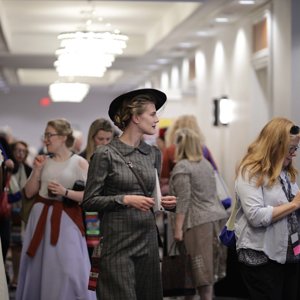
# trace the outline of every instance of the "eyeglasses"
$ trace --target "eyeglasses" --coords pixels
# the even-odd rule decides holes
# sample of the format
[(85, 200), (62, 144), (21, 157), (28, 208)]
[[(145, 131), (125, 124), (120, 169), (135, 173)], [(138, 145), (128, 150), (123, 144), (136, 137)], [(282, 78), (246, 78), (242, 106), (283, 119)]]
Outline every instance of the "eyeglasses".
[(24, 149), (20, 149), (16, 148), (15, 151), (17, 153), (27, 154), (28, 150)]
[(291, 135), (298, 135), (300, 131), (300, 130), (299, 126), (297, 126), (295, 125), (291, 127), (290, 132)]
[(52, 133), (46, 132), (45, 134), (44, 132), (43, 139), (49, 139), (53, 136), (60, 136), (61, 134), (56, 133)]
[(299, 146), (296, 146), (293, 145), (289, 146), (289, 154), (291, 155), (295, 153), (299, 148)]

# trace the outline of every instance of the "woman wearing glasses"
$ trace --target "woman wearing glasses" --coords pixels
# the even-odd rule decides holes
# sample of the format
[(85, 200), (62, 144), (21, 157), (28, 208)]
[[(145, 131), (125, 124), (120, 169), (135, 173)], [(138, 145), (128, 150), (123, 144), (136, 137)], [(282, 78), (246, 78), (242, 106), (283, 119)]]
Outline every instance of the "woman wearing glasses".
[(33, 170), (25, 186), (25, 194), (27, 198), (35, 197), (35, 202), (30, 213), (24, 238), (21, 258), (20, 271), (16, 299), (29, 300), (39, 300), (62, 299), (66, 300), (83, 299), (95, 299), (95, 293), (88, 291), (88, 283), (90, 264), (84, 234), (84, 229), (80, 204), (83, 197), (83, 191), (73, 190), (74, 183), (80, 180), (84, 182), (87, 176), (88, 164), (86, 160), (78, 155), (72, 153), (71, 149), (74, 139), (70, 123), (63, 119), (48, 121), (44, 135), (44, 141), (48, 152), (51, 156), (41, 155), (37, 156), (33, 165)]
[(22, 203), (22, 198), (23, 196), (21, 192), (27, 180), (30, 175), (32, 169), (26, 162), (28, 154), (28, 145), (23, 141), (15, 141), (11, 146), (12, 155), (12, 159), (14, 163), (14, 167), (10, 181), (10, 190), (9, 199), (12, 204), (11, 219), (11, 241), (10, 245), (12, 261), (13, 271), (13, 277), (9, 287), (15, 289), (17, 286), (19, 267), (20, 261), (20, 257), (22, 245), (22, 235), (24, 228), (20, 215)]
[(296, 176), (297, 172), (293, 165), (293, 160), (296, 155), (300, 138), (300, 132), (299, 127), (294, 125), (291, 121), (284, 118), (275, 118), (266, 124), (255, 141), (251, 143), (239, 166), (235, 186), (239, 208), (235, 224), (235, 231), (237, 239), (237, 252), (241, 273), (250, 294), (250, 299), (260, 300), (264, 299), (281, 300), (287, 299), (291, 300), (298, 299), (300, 248), (299, 236), (300, 232), (299, 218), (300, 198), (299, 188), (296, 183)]

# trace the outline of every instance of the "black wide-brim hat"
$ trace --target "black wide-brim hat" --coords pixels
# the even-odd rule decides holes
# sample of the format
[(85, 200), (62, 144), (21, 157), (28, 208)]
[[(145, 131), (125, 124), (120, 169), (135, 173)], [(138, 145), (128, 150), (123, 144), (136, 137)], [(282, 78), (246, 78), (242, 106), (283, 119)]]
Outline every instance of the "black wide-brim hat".
[(136, 96), (141, 95), (148, 95), (151, 97), (155, 99), (155, 104), (156, 110), (158, 110), (163, 106), (167, 99), (167, 98), (166, 94), (156, 89), (148, 88), (144, 88), (146, 89), (139, 89), (128, 92), (121, 95), (114, 99), (110, 104), (108, 114), (111, 120), (114, 121), (114, 117), (122, 103), (127, 100), (130, 100)]

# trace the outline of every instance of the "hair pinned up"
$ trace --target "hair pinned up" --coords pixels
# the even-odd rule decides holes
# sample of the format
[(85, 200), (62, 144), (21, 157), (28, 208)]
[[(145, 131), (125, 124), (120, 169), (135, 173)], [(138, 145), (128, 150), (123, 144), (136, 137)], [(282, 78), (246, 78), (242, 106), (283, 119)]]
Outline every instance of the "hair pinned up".
[(300, 133), (300, 129), (299, 126), (293, 125), (290, 130), (290, 134), (293, 135), (298, 135)]

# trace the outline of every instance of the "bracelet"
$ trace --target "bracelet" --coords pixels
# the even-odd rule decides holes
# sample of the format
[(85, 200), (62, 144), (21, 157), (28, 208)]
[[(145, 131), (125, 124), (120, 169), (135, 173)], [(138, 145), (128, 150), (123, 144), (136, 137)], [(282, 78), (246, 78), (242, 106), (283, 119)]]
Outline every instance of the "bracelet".
[(65, 196), (66, 198), (67, 196), (69, 191), (66, 187)]

